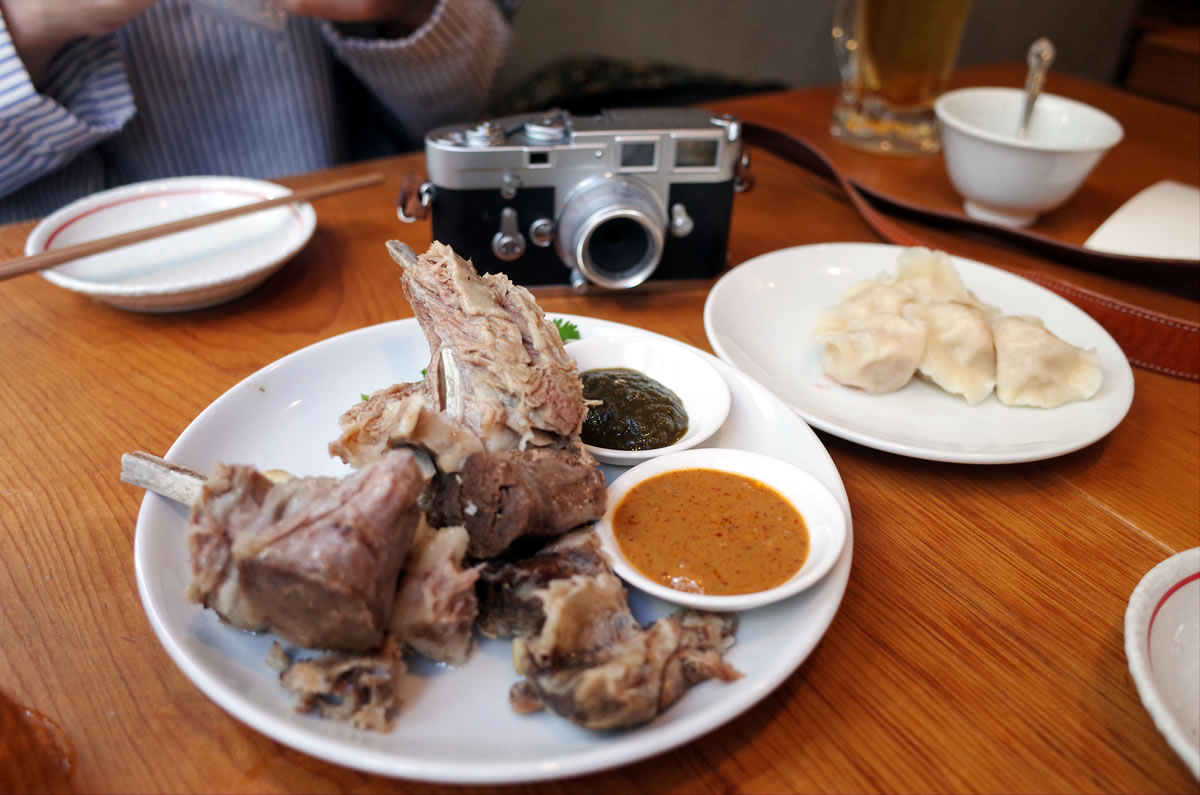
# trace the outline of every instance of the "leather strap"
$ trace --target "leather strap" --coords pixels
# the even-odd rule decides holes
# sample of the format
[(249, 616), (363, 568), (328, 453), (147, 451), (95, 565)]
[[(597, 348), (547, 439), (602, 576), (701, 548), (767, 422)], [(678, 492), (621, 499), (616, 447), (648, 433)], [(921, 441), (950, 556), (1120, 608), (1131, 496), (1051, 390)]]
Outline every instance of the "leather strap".
[[(1166, 374), (1200, 382), (1200, 323), (1159, 313), (1116, 299), (1045, 274), (1012, 268), (1006, 268), (1018, 275), (1040, 284), (1064, 297), (1088, 313), (1110, 333), (1132, 364)], [(756, 146), (797, 165), (804, 167), (838, 184), (865, 221), (884, 239), (896, 245), (944, 248), (926, 243), (894, 223), (874, 206), (863, 189), (844, 175), (816, 148), (801, 138), (753, 122), (743, 122), (743, 139), (748, 145)], [(925, 211), (908, 204), (904, 210), (924, 217)], [(896, 205), (895, 200), (879, 200), (883, 203)], [(1125, 258), (1142, 262), (1146, 258)], [(1195, 265), (1182, 260), (1179, 265)]]

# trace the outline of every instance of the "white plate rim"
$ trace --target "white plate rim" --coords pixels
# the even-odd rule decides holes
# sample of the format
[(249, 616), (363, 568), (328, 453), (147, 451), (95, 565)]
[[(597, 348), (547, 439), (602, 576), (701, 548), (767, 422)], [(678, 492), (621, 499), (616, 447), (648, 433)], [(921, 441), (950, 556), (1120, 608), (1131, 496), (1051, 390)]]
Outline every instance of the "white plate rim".
[[(1021, 412), (1061, 412), (1080, 405), (1105, 406), (1104, 421), (1079, 437), (1063, 441), (1023, 443), (1019, 438), (1004, 446), (950, 446), (919, 438), (904, 440), (888, 438), (869, 422), (850, 424), (828, 418), (816, 410), (811, 387), (797, 396), (769, 374), (759, 373), (762, 367), (745, 355), (723, 329), (721, 315), (728, 310), (726, 294), (747, 280), (770, 281), (779, 268), (807, 268), (813, 280), (823, 279), (842, 290), (856, 280), (894, 271), (896, 257), (906, 247), (872, 243), (821, 243), (781, 249), (752, 258), (724, 274), (709, 292), (703, 312), (706, 337), (719, 358), (749, 373), (782, 398), (813, 427), (870, 448), (919, 459), (963, 464), (1007, 464), (1042, 460), (1070, 453), (1092, 444), (1110, 433), (1124, 418), (1133, 402), (1134, 380), (1129, 362), (1112, 336), (1085, 312), (1051, 291), (1017, 275), (978, 261), (950, 256), (968, 288), (982, 273), (1020, 295), (1033, 296), (1054, 306), (1054, 314), (1087, 329), (1087, 346), (1097, 347), (1106, 380), (1098, 397), (1052, 410), (1005, 406), (1014, 422)], [(796, 330), (801, 346), (811, 345), (811, 322), (817, 313), (837, 300), (806, 303), (801, 295), (789, 310), (804, 328)], [(945, 412), (977, 411), (979, 407), (968, 407), (961, 399), (927, 386), (937, 397), (936, 409)], [(818, 267), (863, 269), (852, 277), (824, 274)], [(827, 388), (848, 393), (852, 390), (828, 381)], [(890, 401), (897, 393), (870, 397), (874, 401)], [(997, 304), (996, 296), (978, 294), (982, 301)], [(1054, 318), (1043, 317), (1051, 331), (1055, 329)], [(1021, 314), (1019, 307), (1000, 307), (1014, 314)], [(993, 394), (986, 402), (997, 401)]]
[[(842, 479), (823, 444), (798, 417), (797, 433), (806, 434), (807, 455), (816, 459), (808, 465), (837, 496), (846, 515), (846, 543), (836, 564), (821, 583), (793, 598), (759, 609), (764, 613), (780, 614), (820, 595), (821, 614), (807, 617), (808, 630), (795, 633), (797, 639), (780, 645), (770, 668), (746, 682), (746, 690), (738, 699), (724, 698), (704, 721), (664, 720), (589, 745), (586, 751), (532, 764), (524, 760), (486, 763), (440, 763), (368, 750), (352, 742), (334, 743), (304, 728), (304, 716), (274, 714), (248, 703), (241, 695), (217, 682), (183, 650), (179, 628), (168, 626), (163, 609), (152, 594), (151, 581), (161, 567), (146, 558), (147, 537), (156, 521), (169, 521), (172, 503), (154, 494), (146, 494), (139, 511), (134, 540), (135, 572), (141, 601), (155, 634), (170, 657), (194, 685), (229, 714), (264, 735), (304, 753), (348, 768), (397, 778), (456, 784), (511, 783), (549, 780), (602, 771), (671, 750), (722, 725), (754, 706), (796, 671), (828, 631), (843, 598), (850, 573), (853, 543), (850, 507)], [(222, 400), (240, 390), (261, 389), (260, 382), (274, 370), (294, 365), (315, 349), (358, 342), (379, 335), (396, 334), (406, 324), (421, 334), (412, 318), (370, 326), (332, 337), (293, 352), (251, 374), (206, 407), (187, 427), (165, 456), (174, 461), (185, 451), (190, 437), (204, 432), (205, 420), (215, 413)], [(712, 360), (725, 379), (748, 391), (756, 405), (775, 402), (783, 414), (792, 414), (772, 393), (741, 372), (701, 351)], [(575, 323), (585, 334), (648, 334), (645, 330), (610, 321), (574, 315), (550, 313)]]
[[(244, 177), (200, 175), (148, 180), (117, 187), (83, 197), (67, 204), (41, 219), (27, 235), (24, 252), (28, 256), (43, 252), (48, 240), (77, 219), (115, 204), (179, 192), (200, 191), (249, 193), (259, 199), (272, 199), (292, 193), (291, 188), (269, 181)], [(42, 271), (41, 275), (50, 282), (65, 289), (103, 299), (135, 299), (159, 296), (170, 297), (229, 284), (245, 282), (248, 278), (261, 273), (264, 278), (306, 246), (316, 229), (316, 211), (309, 202), (286, 205), (293, 215), (301, 233), (268, 258), (248, 262), (236, 273), (215, 280), (202, 274), (167, 285), (112, 284), (77, 278), (54, 268)]]

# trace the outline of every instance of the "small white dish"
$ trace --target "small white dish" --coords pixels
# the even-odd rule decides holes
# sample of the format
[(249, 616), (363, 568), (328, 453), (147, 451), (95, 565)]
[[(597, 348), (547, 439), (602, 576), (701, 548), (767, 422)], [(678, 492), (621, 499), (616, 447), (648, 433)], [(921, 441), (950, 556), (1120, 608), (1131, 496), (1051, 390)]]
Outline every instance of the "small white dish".
[(1012, 273), (968, 259), (951, 257), (967, 289), (1005, 313), (1040, 317), (1048, 329), (1069, 343), (1098, 353), (1104, 381), (1097, 396), (1051, 409), (1004, 406), (994, 395), (974, 406), (926, 381), (915, 379), (902, 389), (885, 395), (873, 395), (841, 385), (824, 375), (821, 363), (823, 346), (812, 340), (813, 328), (824, 309), (838, 303), (851, 284), (894, 272), (902, 247), (882, 244), (833, 243), (791, 247), (755, 257), (727, 272), (711, 289), (704, 308), (705, 331), (716, 355), (765, 385), (789, 404), (813, 427), (868, 447), (921, 459), (970, 464), (1003, 464), (1041, 460), (1072, 452), (1103, 438), (1124, 419), (1132, 403), (1135, 383), (1131, 367), (1116, 341), (1093, 318), (1059, 295)]
[(1140, 191), (1100, 225), (1084, 244), (1086, 248), (1121, 255), (1200, 260), (1200, 188), (1172, 180), (1162, 180)]
[[(847, 517), (836, 496), (815, 477), (792, 463), (751, 451), (725, 448), (700, 448), (657, 457), (628, 470), (609, 485), (607, 512), (594, 526), (603, 546), (612, 560), (615, 573), (636, 588), (664, 600), (696, 609), (718, 611), (740, 611), (760, 607), (795, 595), (817, 583), (832, 567), (840, 556), (847, 537)], [(802, 514), (809, 533), (810, 549), (802, 567), (786, 582), (768, 590), (738, 595), (716, 595), (685, 592), (668, 587), (644, 575), (629, 563), (616, 540), (612, 523), (616, 509), (629, 491), (643, 481), (666, 472), (687, 469), (712, 469), (746, 476), (773, 488)]]
[[(216, 305), (247, 293), (271, 275), (307, 243), (316, 228), (316, 215), (310, 203), (304, 203), (271, 209), (76, 260), (41, 273), (51, 283), (123, 309), (147, 312), (183, 311)], [(82, 198), (55, 211), (36, 225), (25, 242), (26, 256), (180, 219), (286, 195), (290, 189), (274, 183), (248, 178), (198, 176), (155, 180), (119, 187)]]
[(1170, 746), (1183, 760), (1196, 778), (1200, 780), (1200, 546), (1173, 555), (1151, 569), (1133, 590), (1125, 616), (1125, 649), (1131, 673), (1141, 700)]
[(1039, 215), (1062, 205), (1075, 193), (1105, 153), (1123, 138), (1123, 128), (1114, 118), (1094, 107), (1061, 96), (1042, 94), (1036, 102), (1026, 137), (1017, 137), (1025, 93), (1017, 88), (982, 87), (961, 89), (944, 94), (935, 102), (935, 113), (942, 126), (942, 141), (947, 173), (956, 190), (964, 197), (964, 210), (970, 216), (994, 223), (1019, 227), (1031, 225)]
[(585, 448), (599, 461), (627, 466), (656, 457), (688, 449), (705, 441), (723, 424), (730, 410), (730, 393), (728, 385), (712, 364), (690, 347), (658, 337), (642, 336), (612, 336), (577, 340), (566, 345), (566, 350), (575, 360), (581, 373), (591, 369), (622, 367), (637, 370), (664, 385), (678, 396), (688, 416), (688, 429), (679, 441), (666, 447), (635, 451), (614, 450), (585, 444)]

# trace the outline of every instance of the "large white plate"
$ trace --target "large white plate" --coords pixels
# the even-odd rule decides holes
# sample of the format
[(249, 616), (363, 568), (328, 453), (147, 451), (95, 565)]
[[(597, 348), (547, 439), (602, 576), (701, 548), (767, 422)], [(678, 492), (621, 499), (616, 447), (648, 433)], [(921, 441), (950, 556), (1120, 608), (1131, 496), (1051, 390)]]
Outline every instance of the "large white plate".
[(823, 347), (812, 340), (812, 330), (821, 311), (839, 302), (845, 290), (855, 282), (895, 271), (896, 258), (903, 249), (892, 245), (845, 243), (801, 246), (768, 253), (735, 267), (714, 285), (705, 303), (704, 320), (707, 336), (716, 354), (774, 391), (812, 425), (840, 437), (881, 450), (922, 459), (971, 464), (1013, 463), (1049, 458), (1077, 450), (1100, 439), (1120, 423), (1132, 403), (1133, 379), (1128, 361), (1112, 337), (1086, 313), (1045, 288), (997, 268), (958, 257), (952, 259), (966, 286), (984, 301), (1010, 314), (1039, 316), (1049, 330), (1074, 346), (1097, 349), (1104, 380), (1096, 397), (1050, 410), (1005, 406), (993, 395), (975, 407), (918, 378), (894, 394), (870, 395), (840, 385), (823, 375), (820, 361)]
[[(82, 258), (43, 272), (43, 276), (54, 284), (124, 309), (148, 312), (183, 311), (214, 305), (241, 296), (264, 281), (307, 243), (316, 228), (315, 211), (308, 202), (263, 211)], [(286, 195), (291, 190), (275, 183), (239, 177), (197, 176), (160, 179), (132, 184), (90, 195), (64, 206), (39, 222), (26, 239), (25, 254), (31, 255), (134, 230)]]
[[(467, 664), (456, 670), (414, 662), (407, 680), (404, 710), (390, 735), (356, 731), (343, 724), (295, 714), (274, 673), (264, 662), (273, 638), (236, 631), (183, 597), (190, 578), (185, 542), (186, 512), (181, 506), (148, 493), (138, 516), (134, 553), (139, 592), (149, 620), (169, 655), (202, 691), (232, 715), (279, 742), (340, 765), (396, 777), (464, 783), (529, 781), (583, 774), (634, 761), (676, 747), (732, 719), (762, 699), (794, 671), (818, 643), (839, 606), (851, 568), (851, 537), (832, 571), (814, 587), (790, 599), (742, 614), (736, 644), (726, 656), (745, 676), (734, 683), (703, 682), (650, 724), (630, 731), (601, 733), (581, 729), (552, 714), (516, 715), (508, 708), (507, 693), (514, 680), (508, 641), (483, 641)], [(242, 381), (204, 410), (182, 434), (166, 455), (170, 460), (209, 473), (217, 460), (286, 469), (299, 474), (344, 474), (350, 470), (328, 456), (325, 445), (339, 434), (336, 418), (364, 394), (395, 382), (417, 380), (428, 359), (428, 343), (414, 320), (401, 320), (350, 332), (295, 352)], [(783, 458), (807, 470), (833, 491), (850, 516), (844, 484), (826, 450), (808, 426), (776, 396), (733, 368), (706, 354), (732, 388), (732, 409), (724, 426), (705, 444), (748, 449)], [(578, 325), (583, 337), (647, 332), (591, 318), (564, 316)], [(674, 608), (630, 589), (631, 602), (640, 620), (648, 621)], [(610, 480), (623, 469), (605, 467)]]

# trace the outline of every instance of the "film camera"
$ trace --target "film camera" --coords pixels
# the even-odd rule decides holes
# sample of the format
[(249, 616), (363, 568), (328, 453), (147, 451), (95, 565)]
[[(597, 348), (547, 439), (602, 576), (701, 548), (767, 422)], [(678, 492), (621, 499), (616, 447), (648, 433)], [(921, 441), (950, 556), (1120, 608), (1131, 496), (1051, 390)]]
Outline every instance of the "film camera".
[(513, 281), (527, 286), (568, 284), (582, 291), (590, 283), (615, 290), (652, 281), (714, 278), (724, 267), (733, 197), (744, 158), (739, 120), (692, 108), (616, 109), (585, 117), (558, 110), (435, 129), (425, 139), (428, 180), (420, 188), (421, 202), (432, 211), (432, 236), (473, 261), (479, 273), (504, 271)]

